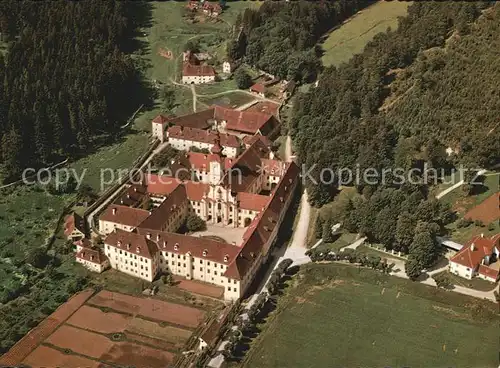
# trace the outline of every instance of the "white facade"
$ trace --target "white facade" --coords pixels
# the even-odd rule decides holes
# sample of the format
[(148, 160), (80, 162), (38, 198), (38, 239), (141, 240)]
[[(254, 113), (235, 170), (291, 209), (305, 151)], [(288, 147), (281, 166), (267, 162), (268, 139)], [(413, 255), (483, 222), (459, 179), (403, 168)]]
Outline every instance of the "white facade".
[(214, 75), (206, 76), (187, 76), (183, 75), (182, 78), (182, 83), (185, 84), (200, 84), (213, 82), (215, 81), (215, 77)]
[(165, 132), (164, 134), (165, 128), (165, 124), (162, 124), (153, 122), (152, 125), (152, 133), (153, 137), (155, 137), (163, 143), (165, 139)]
[[(200, 142), (196, 141), (178, 138), (168, 137), (168, 141), (172, 147), (178, 150), (182, 150), (187, 151), (193, 146), (199, 149), (207, 149), (210, 151), (214, 145), (213, 143)], [(227, 157), (233, 158), (238, 156), (239, 152), (239, 147), (222, 146), (223, 148), (223, 154)]]
[(454, 274), (459, 276), (471, 280), (474, 275), (474, 270), (468, 267), (462, 265), (458, 263), (451, 261), (450, 262), (449, 267), (449, 271)]
[(227, 61), (224, 61), (222, 65), (223, 71), (223, 73), (227, 73), (228, 74), (232, 72), (231, 64)]
[(158, 268), (158, 257), (156, 253), (152, 259), (137, 254), (139, 251), (128, 245), (123, 244), (119, 247), (113, 245), (105, 244), (105, 255), (108, 257), (111, 267), (125, 273), (151, 282), (157, 274)]
[(134, 230), (135, 227), (131, 226), (128, 226), (120, 223), (107, 221), (99, 220), (99, 232), (104, 235), (105, 235), (109, 234), (117, 229), (119, 229), (130, 232), (130, 231)]

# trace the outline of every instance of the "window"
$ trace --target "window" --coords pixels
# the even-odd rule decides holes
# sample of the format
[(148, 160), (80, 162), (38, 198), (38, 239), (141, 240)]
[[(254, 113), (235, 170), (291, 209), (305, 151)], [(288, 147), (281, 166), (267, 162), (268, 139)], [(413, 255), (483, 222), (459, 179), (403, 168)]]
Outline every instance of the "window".
[(237, 288), (232, 289), (234, 290), (235, 293), (237, 290)]
[(210, 269), (207, 269), (207, 273), (210, 273)]
[(145, 267), (145, 270), (148, 271), (148, 267)]
[(200, 264), (204, 263), (203, 262), (200, 258)]
[(231, 291), (231, 287), (228, 286), (228, 291)]
[(179, 268), (181, 264), (180, 263), (179, 261), (178, 264)]
[(204, 268), (200, 267), (200, 271), (203, 271), (203, 269)]
[(214, 271), (214, 274), (217, 275), (217, 271)]
[(143, 265), (141, 265), (141, 269), (143, 269)]
[(184, 262), (183, 265), (184, 269), (186, 266), (186, 264)]
[(234, 281), (234, 284), (237, 284), (237, 281), (236, 280), (232, 280)]
[(119, 252), (120, 256), (122, 254), (122, 250), (120, 250)]

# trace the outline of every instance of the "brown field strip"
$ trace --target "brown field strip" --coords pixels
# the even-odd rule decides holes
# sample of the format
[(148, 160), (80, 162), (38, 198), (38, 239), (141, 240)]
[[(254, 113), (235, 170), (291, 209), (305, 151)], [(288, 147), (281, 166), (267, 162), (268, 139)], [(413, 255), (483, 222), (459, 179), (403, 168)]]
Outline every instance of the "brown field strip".
[(464, 217), (472, 220), (478, 220), (482, 221), (486, 225), (500, 218), (500, 193), (495, 193), (479, 204), (466, 213)]
[(65, 354), (53, 348), (42, 345), (38, 347), (24, 360), (24, 364), (28, 365), (33, 368), (45, 368), (49, 367), (74, 368), (79, 367), (92, 368), (105, 367), (101, 363), (78, 356)]
[(94, 291), (92, 290), (86, 290), (71, 297), (66, 303), (62, 305), (47, 318), (15, 344), (11, 349), (0, 358), (0, 365), (13, 365), (21, 363), (25, 357), (29, 355), (36, 347), (48, 337), (68, 318), (84, 304), (92, 295)]
[(123, 332), (133, 317), (122, 314), (110, 312), (104, 312), (99, 309), (84, 305), (67, 321), (68, 324), (84, 329), (106, 334), (119, 332)]
[(126, 330), (134, 333), (151, 337), (157, 339), (166, 341), (173, 344), (177, 347), (182, 347), (185, 341), (191, 336), (192, 332), (188, 330), (185, 330), (178, 328), (170, 326), (160, 326), (158, 323), (136, 318), (131, 321)]
[(127, 342), (118, 342), (113, 344), (110, 350), (101, 356), (99, 359), (105, 361), (116, 363), (123, 366), (130, 366), (154, 368), (162, 368), (172, 363), (175, 357), (175, 354), (155, 349), (148, 347)]
[(174, 345), (163, 340), (161, 340), (151, 337), (133, 333), (134, 332), (127, 331), (126, 334), (127, 340), (133, 341), (143, 344), (149, 345), (156, 348), (161, 350), (174, 351), (177, 349)]
[(138, 314), (151, 319), (165, 322), (169, 322), (178, 325), (195, 328), (203, 321), (205, 314), (202, 310), (181, 305), (158, 300), (141, 298), (131, 296), (107, 291), (103, 290), (89, 300), (90, 304), (109, 308), (121, 312), (137, 315)]
[(63, 349), (70, 349), (75, 352), (81, 354), (94, 358), (98, 358), (111, 349), (113, 342), (105, 336), (73, 327), (64, 325), (51, 335), (46, 341), (46, 342)]

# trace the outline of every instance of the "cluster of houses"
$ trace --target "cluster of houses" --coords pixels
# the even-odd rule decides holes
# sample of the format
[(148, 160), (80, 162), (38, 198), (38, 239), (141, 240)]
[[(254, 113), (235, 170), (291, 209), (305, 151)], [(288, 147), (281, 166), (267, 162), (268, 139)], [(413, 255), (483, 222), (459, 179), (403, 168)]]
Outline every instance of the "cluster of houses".
[[(189, 179), (179, 179), (174, 175), (146, 174), (141, 182), (129, 185), (99, 216), (99, 232), (104, 237), (104, 247), (95, 247), (84, 236), (82, 219), (76, 215), (67, 218), (65, 233), (77, 246), (76, 260), (93, 271), (100, 272), (109, 267), (150, 282), (163, 272), (223, 286), (225, 299), (232, 300), (239, 298), (246, 292), (260, 266), (266, 261), (276, 240), (279, 228), (293, 198), (299, 179), (299, 167), (294, 163), (286, 163), (276, 159), (268, 144), (280, 126), (274, 117), (225, 109), (212, 108), (206, 111), (172, 119), (157, 116), (152, 123), (153, 136), (185, 151), (175, 164), (192, 172), (194, 176)], [(189, 214), (194, 214), (207, 223), (233, 228), (241, 228), (243, 235), (240, 243), (229, 243), (177, 233)], [(190, 152), (192, 146), (206, 148), (210, 153)]]
[(194, 0), (190, 0), (186, 6), (187, 9), (194, 12), (201, 11), (206, 15), (212, 17), (217, 17), (221, 14), (223, 9), (221, 5), (219, 3), (215, 2), (211, 2), (202, 0), (200, 1)]
[[(217, 73), (214, 67), (213, 67), (206, 62), (210, 57), (203, 54), (195, 53), (188, 50), (183, 53), (182, 83), (185, 84), (201, 84), (215, 82)], [(225, 74), (229, 74), (232, 72), (233, 66), (229, 61), (224, 61), (222, 65), (222, 72)]]

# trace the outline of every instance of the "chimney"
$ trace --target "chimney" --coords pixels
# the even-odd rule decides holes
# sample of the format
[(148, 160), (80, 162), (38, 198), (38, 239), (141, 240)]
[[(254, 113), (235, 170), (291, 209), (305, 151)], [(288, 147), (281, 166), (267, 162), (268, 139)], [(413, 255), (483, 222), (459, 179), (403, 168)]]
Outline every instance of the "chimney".
[(234, 241), (233, 240), (232, 245), (235, 245), (236, 247), (236, 242)]
[(127, 199), (130, 199), (130, 194), (127, 194)]
[(473, 242), (470, 247), (470, 248), (473, 252), (475, 249), (475, 245)]
[(157, 234), (157, 241), (160, 241), (160, 234)]
[(283, 197), (280, 197), (280, 202), (283, 202), (284, 201)]
[(123, 205), (124, 202), (122, 198), (120, 201), (120, 203)]
[(133, 188), (134, 192), (137, 192), (137, 188), (135, 187)]
[(137, 253), (140, 253), (140, 247), (137, 247), (136, 250)]
[(117, 210), (115, 209), (117, 208), (113, 208), (112, 210), (112, 214), (115, 215), (116, 215)]
[(480, 236), (482, 238), (484, 238), (484, 233), (481, 233)]
[(149, 232), (146, 236), (146, 237), (148, 240), (151, 239), (151, 235)]
[(131, 246), (131, 245), (129, 242), (127, 245), (127, 250), (130, 250)]

